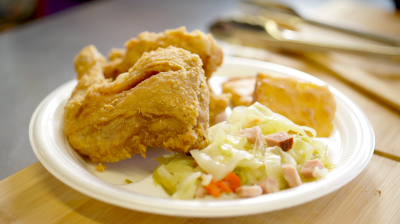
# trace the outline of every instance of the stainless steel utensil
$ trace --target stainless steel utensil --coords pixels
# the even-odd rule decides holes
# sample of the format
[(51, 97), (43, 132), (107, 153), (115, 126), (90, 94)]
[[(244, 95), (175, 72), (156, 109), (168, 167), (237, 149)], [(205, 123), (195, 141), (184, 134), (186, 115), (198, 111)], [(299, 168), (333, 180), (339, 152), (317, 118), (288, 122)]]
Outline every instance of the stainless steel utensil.
[(246, 0), (241, 5), (241, 10), (248, 14), (263, 16), (267, 17), (275, 21), (279, 24), (282, 23), (294, 27), (299, 24), (309, 24), (333, 30), (376, 41), (396, 46), (400, 46), (400, 38), (388, 34), (380, 33), (360, 24), (352, 24), (351, 22), (340, 19), (341, 18), (330, 17), (326, 15), (315, 12), (311, 13), (299, 13), (288, 5), (267, 0)]
[[(283, 50), (300, 52), (309, 51), (331, 51), (351, 53), (376, 57), (386, 58), (398, 61), (400, 61), (400, 47), (394, 46), (386, 46), (374, 44), (354, 42), (350, 44), (346, 43), (331, 41), (327, 41), (323, 39), (309, 41), (301, 38), (297, 33), (297, 32), (286, 29), (282, 26), (279, 26), (277, 21), (263, 16), (242, 15), (229, 19), (219, 20), (210, 27), (211, 32), (218, 38), (231, 43), (274, 50)], [(286, 27), (297, 21), (286, 21)], [(285, 34), (290, 33), (290, 37)]]

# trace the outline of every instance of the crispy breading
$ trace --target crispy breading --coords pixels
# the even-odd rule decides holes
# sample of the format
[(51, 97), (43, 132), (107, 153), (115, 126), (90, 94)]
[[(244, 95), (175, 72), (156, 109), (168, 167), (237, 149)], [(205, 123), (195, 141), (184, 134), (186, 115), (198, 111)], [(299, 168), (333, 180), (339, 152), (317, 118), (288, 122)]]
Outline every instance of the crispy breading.
[(316, 130), (318, 137), (329, 137), (333, 128), (333, 121), (336, 109), (336, 103), (332, 93), (327, 86), (320, 86), (310, 83), (300, 82), (292, 78), (270, 76), (266, 74), (258, 74), (255, 87), (254, 100), (266, 106), (274, 112), (282, 115), (288, 118), (298, 125), (308, 126)]
[(145, 158), (147, 146), (162, 147), (170, 150), (187, 153), (191, 149), (200, 149), (205, 147), (209, 116), (208, 112), (209, 96), (209, 91), (204, 74), (200, 57), (185, 50), (176, 48), (171, 46), (165, 49), (158, 49), (144, 54), (128, 72), (120, 75), (113, 81), (106, 80), (103, 75), (104, 58), (94, 46), (88, 46), (81, 51), (75, 59), (75, 65), (78, 76), (78, 84), (65, 108), (64, 123), (65, 134), (72, 147), (82, 154), (87, 155), (94, 162), (116, 162), (130, 157), (140, 152)]
[(230, 79), (226, 82), (222, 84), (222, 89), (223, 93), (229, 93), (232, 95), (231, 100), (232, 106), (236, 107), (237, 106), (249, 106), (252, 104), (255, 85), (256, 80), (255, 77), (247, 77), (243, 78), (232, 78)]
[(222, 62), (223, 54), (221, 47), (216, 42), (211, 34), (205, 34), (197, 29), (189, 34), (184, 26), (176, 29), (166, 30), (160, 33), (146, 32), (140, 33), (137, 38), (132, 38), (125, 43), (126, 49), (125, 53), (121, 52), (121, 48), (117, 50), (120, 57), (114, 57), (116, 52), (115, 49), (110, 52), (110, 61), (104, 66), (104, 73), (105, 77), (115, 79), (120, 74), (126, 72), (134, 65), (144, 52), (155, 50), (160, 47), (165, 48), (169, 46), (173, 46), (184, 49), (199, 55), (203, 62), (203, 68), (205, 72), (205, 75), (208, 79)]
[[(205, 34), (197, 29), (189, 34), (184, 26), (176, 29), (166, 30), (160, 33), (144, 32), (140, 33), (137, 38), (133, 38), (126, 42), (126, 50), (114, 48), (108, 53), (109, 60), (104, 67), (104, 74), (106, 78), (115, 79), (120, 74), (128, 71), (133, 66), (143, 53), (162, 47), (173, 46), (182, 48), (199, 55), (202, 60), (206, 78), (211, 77), (212, 73), (221, 65), (223, 58), (222, 48), (218, 45), (211, 34)], [(229, 102), (230, 95), (226, 94), (219, 96), (211, 92), (210, 93), (211, 98), (209, 107), (210, 119), (210, 126), (215, 123), (216, 116), (225, 110)]]
[(116, 48), (112, 48), (109, 53), (108, 56), (109, 60), (112, 61), (119, 59), (123, 59), (123, 58), (125, 55), (125, 49)]

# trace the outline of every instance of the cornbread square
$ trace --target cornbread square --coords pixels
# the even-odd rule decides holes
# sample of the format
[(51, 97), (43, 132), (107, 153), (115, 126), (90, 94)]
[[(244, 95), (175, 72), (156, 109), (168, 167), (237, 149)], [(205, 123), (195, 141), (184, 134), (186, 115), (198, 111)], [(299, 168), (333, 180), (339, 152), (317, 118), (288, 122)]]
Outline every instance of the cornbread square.
[(253, 96), (256, 78), (255, 80), (255, 77), (249, 77), (245, 78), (233, 78), (222, 84), (223, 93), (232, 93), (231, 102), (234, 107), (239, 106), (249, 106), (252, 104), (253, 100)]
[(333, 121), (336, 109), (336, 103), (334, 98), (328, 87), (329, 86), (321, 86), (310, 83), (299, 82), (298, 80), (292, 78), (272, 76), (260, 73), (257, 75), (254, 93), (254, 102), (258, 101), (260, 103), (266, 106), (274, 112), (282, 115), (293, 121), (296, 124), (310, 127), (316, 130), (318, 137), (329, 137), (333, 128)]

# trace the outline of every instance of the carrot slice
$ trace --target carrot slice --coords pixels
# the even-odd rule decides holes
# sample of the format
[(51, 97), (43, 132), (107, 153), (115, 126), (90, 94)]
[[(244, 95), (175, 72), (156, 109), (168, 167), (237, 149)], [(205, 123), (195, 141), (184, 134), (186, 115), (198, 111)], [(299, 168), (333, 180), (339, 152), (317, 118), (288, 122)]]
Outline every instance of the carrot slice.
[(221, 181), (224, 181), (228, 183), (229, 183), (229, 185), (232, 191), (235, 192), (237, 188), (241, 186), (241, 182), (240, 179), (237, 175), (232, 172), (231, 172)]
[(224, 192), (232, 192), (232, 190), (228, 185), (226, 182), (222, 181), (219, 181), (214, 183), (219, 187), (221, 193)]
[(205, 186), (205, 188), (208, 192), (211, 195), (215, 197), (219, 197), (222, 192), (235, 192), (237, 188), (241, 186), (241, 182), (238, 176), (232, 172), (230, 172), (224, 179), (220, 181), (216, 181), (212, 180), (209, 185)]
[(216, 181), (211, 181), (211, 183), (209, 185), (205, 186), (205, 187), (209, 194), (215, 197), (219, 197), (221, 192), (220, 188), (218, 186), (215, 182)]

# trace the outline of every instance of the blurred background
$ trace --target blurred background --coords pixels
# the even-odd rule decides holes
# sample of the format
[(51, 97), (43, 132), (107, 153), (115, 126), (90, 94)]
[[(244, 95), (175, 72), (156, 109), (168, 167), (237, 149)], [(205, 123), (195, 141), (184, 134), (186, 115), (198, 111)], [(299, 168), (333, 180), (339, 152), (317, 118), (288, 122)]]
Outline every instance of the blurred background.
[(91, 1), (92, 0), (0, 0), (0, 32), (8, 30), (13, 27), (23, 24), (30, 21), (34, 20), (57, 13), (69, 8)]
[[(91, 1), (100, 1), (98, 0), (0, 0), (0, 33), (5, 32), (11, 28), (15, 27), (28, 22), (60, 12)], [(293, 0), (278, 0), (276, 1), (296, 7), (302, 10), (310, 10), (324, 3), (328, 2), (328, 0), (303, 0), (299, 1)], [(356, 0), (359, 2), (374, 6), (389, 12), (396, 12), (396, 5), (399, 9), (399, 0)]]

